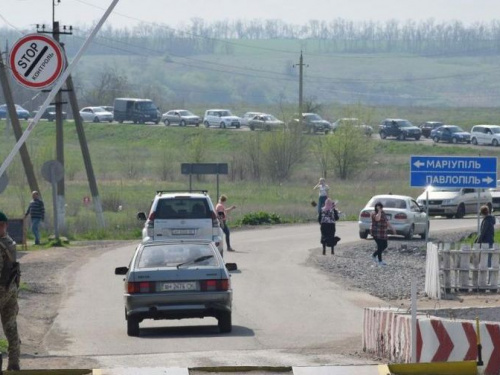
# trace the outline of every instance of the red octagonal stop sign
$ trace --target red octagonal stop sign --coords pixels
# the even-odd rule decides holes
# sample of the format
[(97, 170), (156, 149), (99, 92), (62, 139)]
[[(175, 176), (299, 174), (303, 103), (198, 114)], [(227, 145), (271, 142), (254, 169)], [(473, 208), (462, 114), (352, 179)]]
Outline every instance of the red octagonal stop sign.
[(53, 84), (65, 69), (65, 60), (62, 48), (55, 40), (50, 37), (39, 34), (29, 34), (18, 40), (14, 45), (11, 51), (9, 61), (12, 72), (16, 80), (21, 84), (28, 88), (41, 89), (45, 88)]

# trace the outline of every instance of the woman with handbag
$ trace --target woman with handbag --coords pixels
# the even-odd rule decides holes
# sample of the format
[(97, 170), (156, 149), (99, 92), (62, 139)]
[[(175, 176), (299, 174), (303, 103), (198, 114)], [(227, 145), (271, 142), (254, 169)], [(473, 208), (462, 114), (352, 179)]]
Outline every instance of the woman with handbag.
[(339, 237), (335, 236), (336, 232), (336, 222), (339, 218), (339, 214), (337, 210), (333, 201), (329, 198), (327, 198), (324, 205), (321, 209), (320, 214), (320, 218), (321, 242), (323, 250), (323, 255), (325, 255), (327, 246), (331, 248), (331, 254), (334, 255), (334, 248), (340, 239)]

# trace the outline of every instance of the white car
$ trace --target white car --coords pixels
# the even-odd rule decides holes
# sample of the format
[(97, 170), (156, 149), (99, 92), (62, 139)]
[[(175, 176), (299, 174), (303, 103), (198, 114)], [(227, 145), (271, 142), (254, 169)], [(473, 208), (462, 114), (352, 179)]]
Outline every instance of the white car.
[(408, 196), (387, 194), (389, 195), (381, 195), (373, 196), (359, 214), (359, 235), (361, 239), (366, 239), (370, 233), (372, 220), (371, 215), (375, 210), (375, 204), (379, 202), (383, 204), (384, 210), (391, 225), (396, 231), (397, 235), (401, 235), (408, 239), (412, 239), (414, 235), (419, 235), (424, 239), (429, 229), (428, 219), (424, 209), (412, 198)]
[(79, 114), (83, 121), (90, 122), (96, 122), (94, 123), (103, 122), (113, 122), (113, 113), (110, 112), (101, 107), (85, 107), (80, 110)]
[(230, 110), (224, 109), (212, 109), (206, 111), (203, 121), (205, 127), (215, 126), (219, 126), (221, 128), (233, 127), (240, 128), (241, 124), (241, 119), (237, 116), (233, 115)]
[(471, 130), (471, 143), (475, 145), (482, 144), (488, 145), (499, 146), (500, 144), (500, 125), (474, 125)]
[(144, 212), (137, 213), (137, 219), (146, 221), (142, 233), (143, 240), (161, 241), (168, 240), (190, 240), (195, 239), (208, 240), (214, 242), (222, 256), (223, 252), (223, 234), (218, 217), (209, 195), (206, 191), (196, 192), (188, 192), (158, 191), (151, 206), (148, 217)]
[(256, 116), (261, 114), (261, 112), (246, 112), (241, 118), (241, 125), (244, 126), (248, 126), (250, 120), (254, 118)]
[(445, 216), (448, 218), (456, 217), (457, 218), (462, 218), (467, 214), (477, 214), (477, 205), (487, 205), (491, 213), (492, 205), (492, 197), (490, 191), (487, 189), (463, 188), (439, 188), (430, 186), (417, 198), (417, 202), (423, 207), (427, 207), (426, 197), (428, 192), (428, 208), (429, 216)]
[(490, 193), (492, 198), (492, 206), (493, 210), (500, 210), (500, 180), (498, 180), (497, 183), (497, 187), (495, 188), (490, 189)]

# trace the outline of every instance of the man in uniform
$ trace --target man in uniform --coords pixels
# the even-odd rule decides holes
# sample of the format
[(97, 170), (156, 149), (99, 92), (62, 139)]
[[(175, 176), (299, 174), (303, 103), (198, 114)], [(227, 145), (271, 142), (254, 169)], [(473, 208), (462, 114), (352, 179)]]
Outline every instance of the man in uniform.
[(14, 371), (20, 370), (20, 341), (17, 326), (18, 302), (17, 300), (19, 276), (20, 276), (19, 265), (16, 260), (16, 244), (7, 233), (8, 220), (5, 214), (0, 211), (0, 316), (3, 329), (8, 342), (8, 365), (7, 370)]

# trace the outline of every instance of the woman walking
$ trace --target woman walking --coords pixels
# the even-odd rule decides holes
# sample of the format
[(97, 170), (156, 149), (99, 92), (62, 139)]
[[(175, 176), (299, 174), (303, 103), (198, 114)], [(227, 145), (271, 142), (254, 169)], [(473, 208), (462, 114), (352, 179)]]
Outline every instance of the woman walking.
[(388, 240), (387, 230), (390, 229), (395, 235), (396, 232), (389, 222), (385, 213), (383, 210), (383, 206), (381, 202), (377, 202), (375, 205), (375, 212), (372, 213), (371, 217), (372, 221), (371, 228), (371, 234), (375, 241), (377, 246), (377, 250), (372, 254), (373, 261), (377, 264), (381, 266), (385, 266), (386, 264), (382, 259), (382, 252), (387, 248), (388, 244), (387, 238)]
[(324, 178), (320, 178), (318, 184), (312, 189), (314, 190), (319, 189), (318, 208), (318, 215), (320, 215), (321, 211), (324, 206), (325, 202), (328, 197), (329, 187), (326, 183)]
[[(477, 238), (476, 243), (480, 244), (484, 243), (489, 245), (489, 249), (493, 247), (494, 239), (494, 228), (496, 221), (495, 217), (490, 214), (488, 206), (485, 205), (480, 208), (480, 214), (484, 217), (481, 223), (480, 232)], [(488, 254), (488, 267), (491, 267), (491, 262), (492, 254)]]
[(229, 211), (230, 212), (237, 207), (234, 205), (230, 207), (226, 208), (225, 205), (227, 198), (225, 195), (221, 195), (218, 203), (215, 209), (221, 223), (221, 227), (225, 235), (226, 243), (228, 251), (235, 251), (235, 249), (231, 247), (230, 242), (230, 232), (229, 228), (227, 224)]
[(332, 200), (329, 198), (327, 198), (323, 207), (320, 212), (320, 218), (321, 242), (323, 249), (323, 255), (325, 255), (327, 246), (331, 248), (331, 254), (334, 255), (334, 247), (341, 238), (335, 236), (336, 232), (336, 222), (339, 218), (339, 215)]

